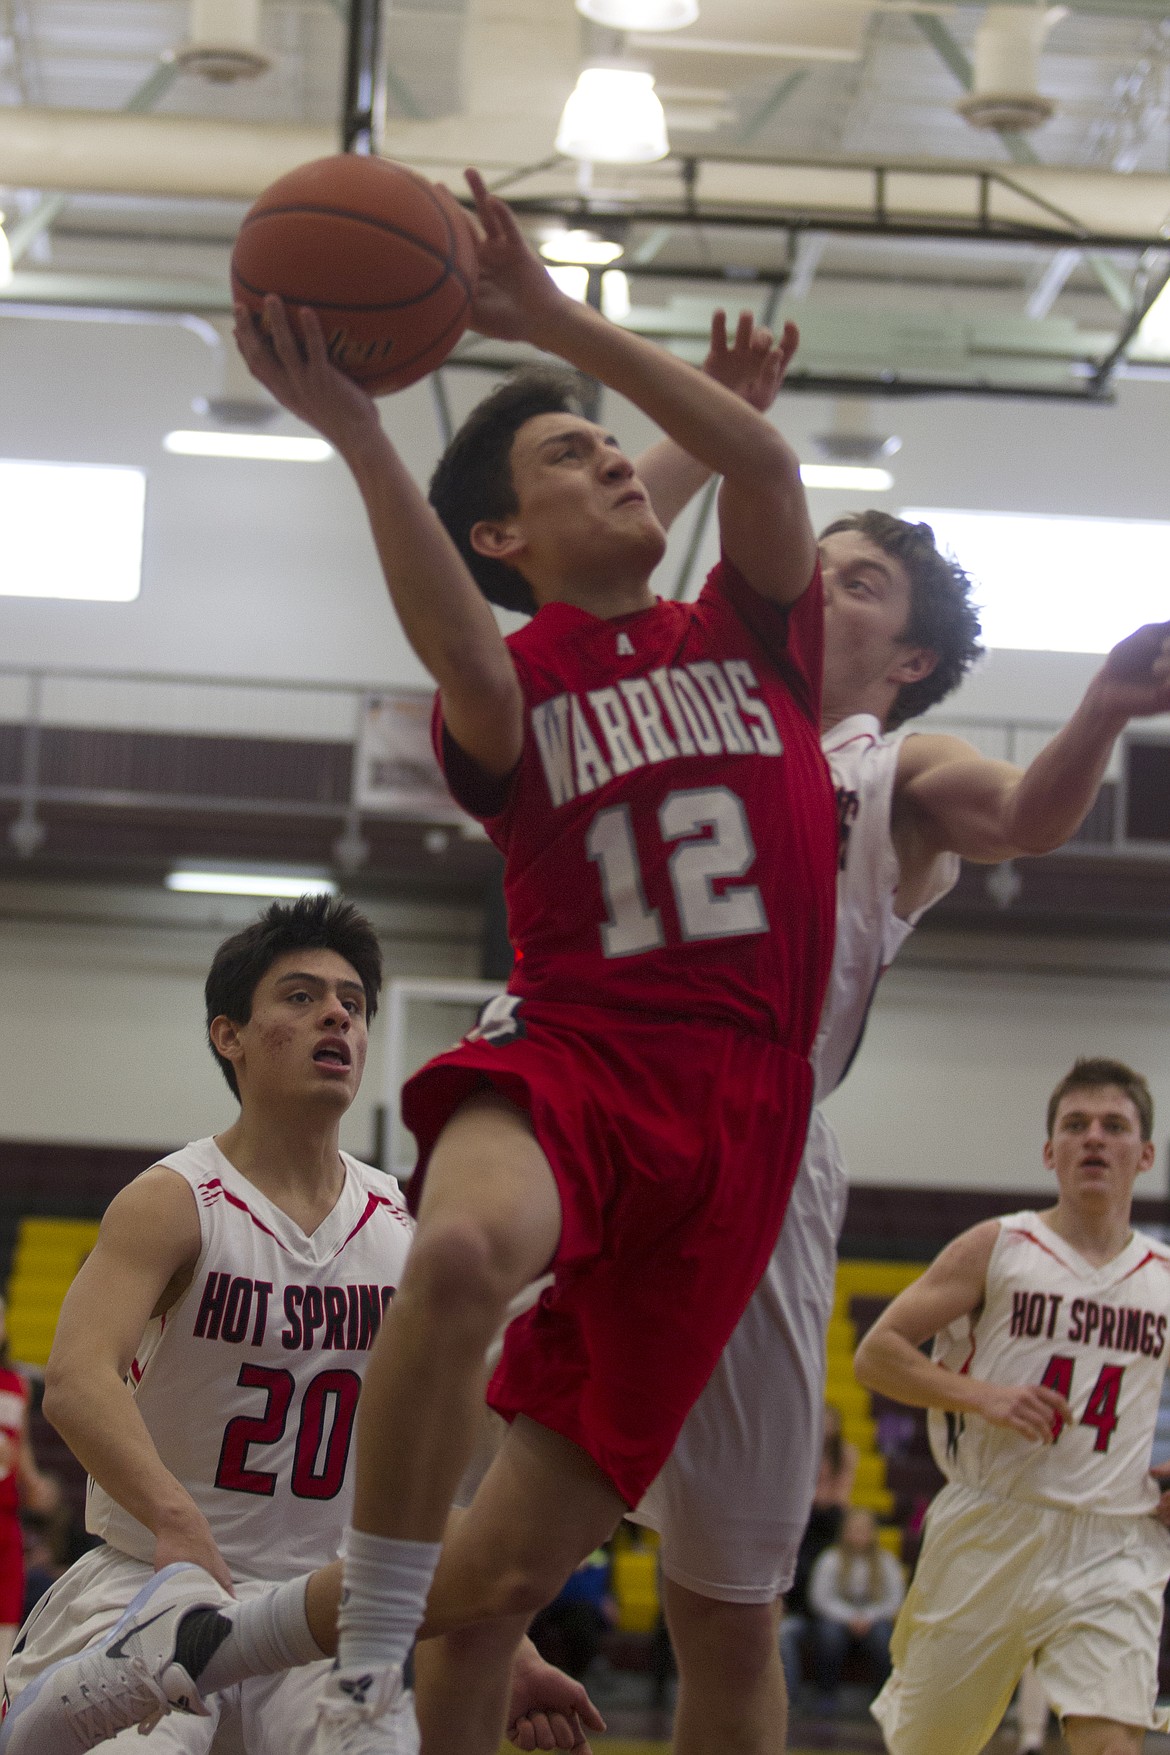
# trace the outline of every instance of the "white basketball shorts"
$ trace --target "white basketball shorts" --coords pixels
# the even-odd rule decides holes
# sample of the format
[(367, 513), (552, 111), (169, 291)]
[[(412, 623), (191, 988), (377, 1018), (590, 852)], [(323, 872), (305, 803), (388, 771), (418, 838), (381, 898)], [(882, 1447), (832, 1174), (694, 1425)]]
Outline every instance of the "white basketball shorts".
[[(310, 1755), (316, 1718), (316, 1698), (332, 1664), (327, 1660), (276, 1675), (253, 1679), (208, 1698), (209, 1718), (170, 1713), (144, 1743), (135, 1727), (120, 1734), (102, 1746), (131, 1755), (256, 1755)], [(79, 1652), (114, 1626), (132, 1599), (152, 1575), (152, 1568), (104, 1544), (86, 1554), (59, 1579), (26, 1621), (4, 1675), (5, 1689), (11, 1700), (48, 1665)], [(243, 1582), (236, 1585), (238, 1596), (258, 1595), (270, 1587), (262, 1582)]]
[(774, 1254), (708, 1383), (688, 1415), (669, 1460), (630, 1517), (660, 1532), (662, 1569), (669, 1579), (703, 1596), (728, 1602), (771, 1603), (790, 1586), (819, 1468), (826, 1369), (826, 1332), (833, 1305), (837, 1242), (844, 1216), (847, 1187), (838, 1144), (827, 1122), (814, 1109), (807, 1145)]
[(1161, 1731), (1170, 1726), (1170, 1714), (1157, 1710), (1157, 1664), (1164, 1590), (1170, 1574), (1170, 1533), (1154, 1519), (1079, 1512), (989, 1496), (952, 1483), (939, 1494), (929, 1511), (922, 1553), (892, 1638), (893, 1675), (872, 1706), (892, 1755), (977, 1755), (994, 1735), (1026, 1663), (1033, 1658), (1042, 1691), (1060, 1718), (1083, 1715)]

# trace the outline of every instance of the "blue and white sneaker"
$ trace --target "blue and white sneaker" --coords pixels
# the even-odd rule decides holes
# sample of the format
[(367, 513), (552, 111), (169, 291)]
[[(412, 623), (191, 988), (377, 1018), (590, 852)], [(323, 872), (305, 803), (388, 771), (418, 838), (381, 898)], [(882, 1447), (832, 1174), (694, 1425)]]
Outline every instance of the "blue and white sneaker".
[(180, 1624), (193, 1609), (215, 1609), (233, 1600), (205, 1570), (192, 1564), (178, 1563), (158, 1571), (134, 1598), (116, 1625), (80, 1652), (50, 1666), (14, 1698), (0, 1728), (0, 1755), (69, 1755), (95, 1747), (133, 1725), (147, 1732), (171, 1711), (209, 1717), (192, 1677), (175, 1656)]
[(419, 1755), (420, 1738), (412, 1690), (406, 1687), (400, 1665), (376, 1670), (342, 1669), (335, 1665), (318, 1699), (316, 1729), (311, 1755)]

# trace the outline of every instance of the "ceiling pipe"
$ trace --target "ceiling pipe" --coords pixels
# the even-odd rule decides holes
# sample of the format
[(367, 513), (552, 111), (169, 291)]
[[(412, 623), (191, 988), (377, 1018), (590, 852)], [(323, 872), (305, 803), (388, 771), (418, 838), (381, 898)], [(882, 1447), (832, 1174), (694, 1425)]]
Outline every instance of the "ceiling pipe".
[[(916, 230), (1025, 238), (1062, 231), (1068, 243), (1090, 246), (1104, 239), (1117, 248), (1164, 247), (1162, 228), (1170, 208), (1170, 175), (1039, 166), (985, 167), (939, 161), (905, 162), (839, 161), (770, 162), (730, 157), (696, 158), (693, 207), (706, 223), (795, 223), (826, 230), (880, 228), (893, 236)], [(0, 186), (70, 192), (233, 200), (249, 203), (270, 183), (298, 165), (336, 151), (337, 137), (330, 127), (291, 127), (172, 116), (0, 107)], [(622, 171), (623, 213), (648, 223), (669, 224), (689, 215), (680, 167), (667, 165), (648, 173)], [(564, 203), (580, 203), (570, 166), (544, 163), (514, 179), (508, 193), (519, 209), (557, 212)], [(399, 123), (389, 133), (387, 152), (429, 175), (453, 182), (469, 155), (439, 160), (428, 150), (430, 125)]]
[(330, 127), (280, 127), (172, 116), (0, 107), (0, 185), (73, 193), (100, 193), (230, 199), (251, 202), (264, 187), (301, 163), (335, 152), (338, 138)]

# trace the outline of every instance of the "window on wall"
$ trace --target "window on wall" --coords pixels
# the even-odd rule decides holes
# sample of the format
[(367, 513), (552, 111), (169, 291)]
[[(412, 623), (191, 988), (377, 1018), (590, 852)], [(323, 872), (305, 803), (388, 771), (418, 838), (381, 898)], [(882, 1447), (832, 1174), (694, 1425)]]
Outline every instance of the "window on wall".
[(1141, 624), (1170, 618), (1170, 523), (909, 507), (901, 511), (902, 518), (930, 523), (940, 547), (951, 552), (972, 575), (987, 647), (1102, 653)]
[(141, 585), (145, 498), (145, 473), (129, 467), (0, 459), (0, 595), (124, 602), (138, 597)]

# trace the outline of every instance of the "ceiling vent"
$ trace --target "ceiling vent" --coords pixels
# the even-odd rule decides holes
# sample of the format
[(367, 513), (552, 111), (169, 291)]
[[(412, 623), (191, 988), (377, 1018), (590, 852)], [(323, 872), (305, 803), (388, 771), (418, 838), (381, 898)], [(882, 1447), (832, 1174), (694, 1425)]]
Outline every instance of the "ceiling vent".
[(814, 442), (822, 455), (831, 463), (866, 467), (875, 465), (895, 454), (901, 447), (901, 437), (875, 429), (873, 404), (868, 398), (840, 397), (834, 400), (829, 431), (814, 436)]
[(271, 67), (271, 59), (262, 49), (260, 41), (260, 0), (191, 0), (190, 40), (175, 52), (175, 59), (184, 72), (194, 74), (215, 83), (225, 84), (260, 76)]
[(969, 124), (978, 128), (1010, 132), (1027, 132), (1050, 120), (1057, 105), (1039, 91), (1039, 56), (1050, 29), (1065, 15), (1065, 7), (988, 6), (975, 40), (972, 92), (958, 102), (957, 110)]

